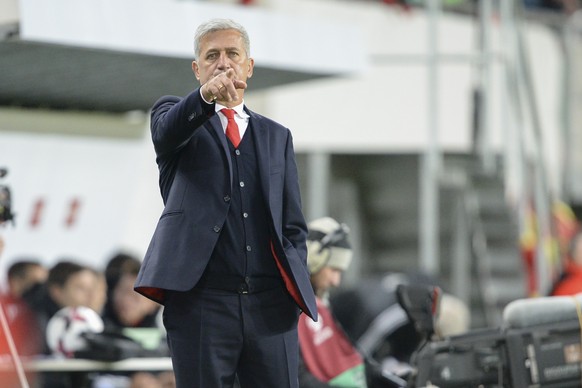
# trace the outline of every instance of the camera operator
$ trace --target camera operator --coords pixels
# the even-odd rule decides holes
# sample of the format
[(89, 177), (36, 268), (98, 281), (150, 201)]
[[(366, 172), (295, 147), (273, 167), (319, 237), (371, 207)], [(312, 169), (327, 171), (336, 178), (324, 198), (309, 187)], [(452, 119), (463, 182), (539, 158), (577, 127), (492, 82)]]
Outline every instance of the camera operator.
[(349, 231), (346, 226), (329, 217), (313, 220), (308, 226), (309, 231), (307, 240), (308, 254), (307, 261), (311, 283), (315, 293), (319, 319), (316, 323), (304, 315), (300, 316), (298, 326), (300, 353), (299, 386), (303, 388), (318, 388), (338, 386), (360, 388), (387, 388), (404, 386), (404, 382), (395, 376), (390, 378), (382, 373), (380, 366), (360, 353), (339, 325), (328, 304), (327, 295), (329, 290), (340, 285), (343, 272), (349, 267), (352, 257), (352, 251), (348, 238)]

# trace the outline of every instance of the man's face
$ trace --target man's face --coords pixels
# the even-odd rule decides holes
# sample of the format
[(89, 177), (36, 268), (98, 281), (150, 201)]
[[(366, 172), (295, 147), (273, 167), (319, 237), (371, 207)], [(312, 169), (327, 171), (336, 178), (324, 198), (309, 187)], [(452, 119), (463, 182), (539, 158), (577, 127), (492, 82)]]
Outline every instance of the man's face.
[(137, 278), (136, 274), (125, 273), (119, 280), (112, 291), (112, 299), (114, 312), (121, 323), (126, 326), (136, 326), (148, 315), (154, 313), (158, 307), (156, 303), (133, 291), (133, 286)]
[(325, 266), (320, 271), (316, 273), (311, 276), (311, 282), (317, 296), (322, 296), (333, 287), (337, 287), (341, 284), (342, 271), (333, 267)]
[(60, 306), (61, 307), (69, 307), (90, 306), (91, 300), (95, 283), (95, 274), (89, 270), (82, 270), (70, 276), (63, 287), (55, 286), (51, 286), (51, 295)]
[(200, 57), (192, 65), (193, 70), (201, 85), (205, 83), (215, 76), (232, 68), (236, 74), (236, 79), (246, 82), (246, 80), (252, 76), (254, 63), (253, 59), (248, 57), (244, 47), (243, 40), (239, 32), (235, 30), (221, 30), (205, 35), (200, 42)]

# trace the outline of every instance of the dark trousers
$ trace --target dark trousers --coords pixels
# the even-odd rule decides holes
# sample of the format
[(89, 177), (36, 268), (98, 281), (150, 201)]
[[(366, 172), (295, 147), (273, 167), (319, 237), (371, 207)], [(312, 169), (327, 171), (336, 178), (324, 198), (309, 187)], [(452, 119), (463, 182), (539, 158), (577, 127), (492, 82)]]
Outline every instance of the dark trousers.
[(195, 288), (188, 292), (170, 292), (165, 302), (164, 319), (177, 384), (177, 388), (232, 388), (237, 375), (241, 388), (298, 388), (298, 352), (297, 323), (299, 310), (282, 285), (277, 287), (257, 292), (243, 293), (207, 288)]

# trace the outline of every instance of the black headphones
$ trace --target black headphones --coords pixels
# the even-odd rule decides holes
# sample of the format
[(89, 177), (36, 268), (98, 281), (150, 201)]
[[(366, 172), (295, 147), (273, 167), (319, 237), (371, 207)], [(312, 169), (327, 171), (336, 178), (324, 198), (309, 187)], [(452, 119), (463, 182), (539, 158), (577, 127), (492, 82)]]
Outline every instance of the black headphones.
[(351, 248), (347, 241), (347, 237), (349, 233), (349, 228), (345, 223), (340, 223), (337, 228), (326, 234), (320, 231), (309, 231), (308, 235), (307, 240), (316, 241), (320, 242), (319, 254), (325, 249), (331, 246), (335, 246), (345, 248)]
[(310, 230), (307, 239), (309, 244), (310, 241), (315, 251), (311, 252), (308, 262), (308, 266), (311, 273), (315, 273), (328, 264), (331, 257), (331, 247), (337, 247), (351, 249), (351, 247), (347, 239), (350, 230), (346, 224), (341, 223), (333, 230), (327, 233), (317, 230)]

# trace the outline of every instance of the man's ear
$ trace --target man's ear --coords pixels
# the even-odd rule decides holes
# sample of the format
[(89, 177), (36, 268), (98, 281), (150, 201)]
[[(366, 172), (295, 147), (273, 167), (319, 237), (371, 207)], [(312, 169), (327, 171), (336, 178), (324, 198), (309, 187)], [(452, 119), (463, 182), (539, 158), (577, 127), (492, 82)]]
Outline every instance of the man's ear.
[(197, 80), (200, 80), (199, 67), (196, 61), (193, 61), (192, 64), (192, 68), (193, 72), (195, 75)]
[(249, 58), (249, 69), (247, 73), (247, 78), (251, 78), (253, 74), (254, 64), (254, 60), (253, 58)]

